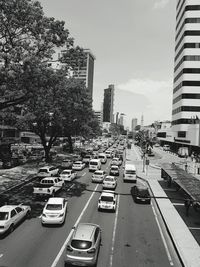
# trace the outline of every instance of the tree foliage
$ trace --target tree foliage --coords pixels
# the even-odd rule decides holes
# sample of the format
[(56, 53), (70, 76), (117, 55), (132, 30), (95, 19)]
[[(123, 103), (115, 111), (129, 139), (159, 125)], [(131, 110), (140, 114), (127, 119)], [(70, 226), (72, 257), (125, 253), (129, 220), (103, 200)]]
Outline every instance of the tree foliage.
[(1, 62), (0, 81), (0, 110), (4, 109), (10, 106), (16, 105), (20, 103), (24, 103), (28, 98), (32, 97), (32, 93), (35, 87), (32, 78), (33, 75), (36, 71), (38, 64), (46, 62), (51, 59), (55, 47), (60, 47), (67, 43), (68, 47), (73, 46), (73, 40), (69, 35), (69, 31), (63, 27), (65, 23), (45, 16), (42, 7), (38, 1), (26, 0), (0, 0), (0, 58)]

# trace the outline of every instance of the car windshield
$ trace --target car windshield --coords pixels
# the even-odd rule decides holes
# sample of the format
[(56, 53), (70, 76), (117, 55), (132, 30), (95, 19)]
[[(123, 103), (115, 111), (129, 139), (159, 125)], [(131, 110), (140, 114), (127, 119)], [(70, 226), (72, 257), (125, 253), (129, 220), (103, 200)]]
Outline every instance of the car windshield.
[(113, 182), (115, 180), (113, 178), (109, 177), (107, 179), (106, 177), (104, 181), (107, 182)]
[(0, 212), (0, 221), (7, 220), (9, 216), (9, 213), (7, 212)]
[(136, 173), (135, 170), (126, 170), (126, 174), (135, 174)]
[(47, 169), (40, 169), (39, 172), (47, 172)]
[(98, 165), (98, 162), (90, 162), (90, 165)]
[(110, 169), (114, 170), (118, 170), (118, 167), (116, 166), (114, 166)]
[(61, 210), (62, 209), (62, 205), (60, 204), (47, 204), (46, 209), (49, 210)]
[(85, 157), (84, 155), (84, 158), (89, 159), (92, 157), (90, 155), (86, 155)]
[(71, 174), (71, 171), (69, 170), (65, 170), (67, 171), (63, 171), (62, 174)]
[(113, 202), (113, 197), (109, 196), (101, 196), (101, 201), (112, 202)]
[(92, 243), (93, 242), (82, 240), (74, 240), (76, 239), (72, 240), (71, 245), (73, 247), (77, 249), (89, 249), (91, 247)]
[(101, 172), (97, 172), (97, 171), (93, 174), (96, 175), (103, 175), (103, 173)]

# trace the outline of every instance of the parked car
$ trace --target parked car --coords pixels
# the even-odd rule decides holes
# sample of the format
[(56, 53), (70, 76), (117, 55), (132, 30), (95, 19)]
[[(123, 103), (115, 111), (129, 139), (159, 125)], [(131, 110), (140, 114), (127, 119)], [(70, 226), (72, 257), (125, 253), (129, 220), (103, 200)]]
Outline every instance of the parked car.
[(117, 182), (115, 177), (113, 176), (106, 176), (102, 183), (103, 189), (115, 189), (117, 185)]
[(69, 169), (66, 169), (62, 171), (60, 175), (60, 178), (64, 181), (71, 181), (76, 178), (77, 174), (78, 173), (73, 170)]
[(29, 217), (30, 216), (31, 208), (30, 206), (24, 205), (5, 205), (1, 207), (0, 208), (0, 233), (1, 235), (7, 232), (12, 232), (17, 224), (25, 218)]
[(115, 194), (111, 191), (106, 190), (102, 192), (100, 197), (99, 198), (98, 204), (98, 208), (99, 212), (101, 210), (110, 210), (115, 211), (116, 209), (117, 202), (117, 198)]
[(54, 196), (56, 192), (60, 190), (64, 185), (64, 181), (62, 180), (58, 177), (46, 177), (39, 182), (41, 183), (36, 184), (33, 188), (33, 194), (35, 194), (37, 196)]
[(68, 204), (65, 198), (55, 197), (51, 198), (50, 197), (44, 208), (42, 214), (41, 221), (42, 225), (49, 224), (63, 224), (65, 220), (67, 209), (67, 204)]
[(67, 264), (79, 266), (94, 266), (97, 262), (100, 247), (101, 241), (101, 231), (100, 226), (95, 224), (89, 223), (79, 223), (77, 227), (75, 229), (68, 243), (67, 243), (65, 255), (65, 264)]
[(164, 151), (170, 151), (170, 146), (168, 145), (164, 145), (163, 148)]
[(131, 188), (131, 193), (135, 202), (138, 203), (143, 203), (150, 204), (151, 202), (151, 197), (148, 187), (144, 184), (139, 184), (135, 185), (135, 186)]
[(40, 168), (37, 175), (39, 177), (43, 177), (41, 178), (46, 177), (53, 176), (57, 176), (59, 172), (59, 168), (52, 166), (45, 166), (41, 168)]
[(85, 167), (85, 163), (84, 163), (81, 161), (77, 161), (73, 163), (72, 169), (75, 170), (83, 170)]
[(73, 160), (71, 159), (64, 159), (61, 164), (61, 167), (69, 169), (71, 169), (73, 165)]
[(110, 175), (112, 175), (116, 176), (114, 175), (119, 176), (119, 172), (120, 174), (119, 170), (119, 166), (113, 165), (111, 165), (110, 170)]
[(106, 172), (102, 170), (97, 170), (97, 172), (96, 170), (92, 176), (92, 182), (102, 183), (106, 175)]

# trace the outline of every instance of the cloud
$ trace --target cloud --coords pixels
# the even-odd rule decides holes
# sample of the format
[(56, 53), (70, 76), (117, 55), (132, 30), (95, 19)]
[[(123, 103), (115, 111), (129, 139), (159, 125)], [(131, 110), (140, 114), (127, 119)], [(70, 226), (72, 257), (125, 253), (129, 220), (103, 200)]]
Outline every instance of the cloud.
[(156, 9), (160, 9), (165, 8), (165, 7), (169, 2), (169, 0), (157, 0), (154, 4), (153, 8)]
[(171, 120), (172, 98), (172, 81), (157, 81), (148, 79), (144, 80), (136, 79), (131, 79), (125, 83), (116, 86), (115, 95), (115, 111), (123, 112), (127, 114), (127, 119), (129, 122), (132, 118), (136, 117), (140, 120), (142, 114), (144, 114), (144, 123), (149, 124), (156, 120), (164, 120), (168, 119)]

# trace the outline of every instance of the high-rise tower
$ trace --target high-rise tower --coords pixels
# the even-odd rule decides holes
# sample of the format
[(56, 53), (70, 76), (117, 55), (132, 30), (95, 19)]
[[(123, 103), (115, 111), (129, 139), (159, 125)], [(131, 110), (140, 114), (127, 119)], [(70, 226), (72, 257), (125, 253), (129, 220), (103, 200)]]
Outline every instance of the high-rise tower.
[(114, 97), (114, 85), (112, 84), (113, 85), (109, 85), (107, 89), (104, 89), (104, 94), (103, 111), (103, 122), (109, 122), (113, 123), (113, 118), (114, 120), (113, 113)]
[(173, 91), (172, 127), (174, 134), (174, 141), (178, 138), (185, 143), (190, 143), (188, 133), (188, 129), (192, 122), (193, 123), (195, 118), (200, 118), (200, 0), (178, 0), (176, 10), (176, 25), (175, 48), (174, 84)]

